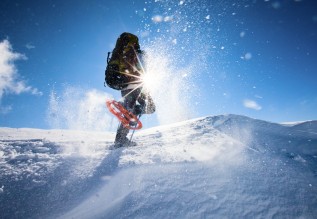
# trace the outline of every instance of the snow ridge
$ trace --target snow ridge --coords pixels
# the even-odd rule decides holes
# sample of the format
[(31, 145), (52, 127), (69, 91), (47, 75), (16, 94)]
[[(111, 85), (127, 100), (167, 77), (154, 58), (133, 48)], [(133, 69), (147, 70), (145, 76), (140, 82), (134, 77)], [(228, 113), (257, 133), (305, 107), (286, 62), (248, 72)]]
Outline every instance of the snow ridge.
[(208, 218), (212, 217), (241, 218), (301, 217), (312, 218), (317, 214), (317, 171), (317, 121), (309, 121), (293, 125), (286, 125), (267, 122), (242, 116), (229, 114), (195, 119), (170, 125), (153, 128), (136, 133), (135, 140), (139, 146), (110, 150), (115, 133), (86, 132), (63, 130), (48, 130), (0, 128), (0, 218), (6, 218), (181, 218)]

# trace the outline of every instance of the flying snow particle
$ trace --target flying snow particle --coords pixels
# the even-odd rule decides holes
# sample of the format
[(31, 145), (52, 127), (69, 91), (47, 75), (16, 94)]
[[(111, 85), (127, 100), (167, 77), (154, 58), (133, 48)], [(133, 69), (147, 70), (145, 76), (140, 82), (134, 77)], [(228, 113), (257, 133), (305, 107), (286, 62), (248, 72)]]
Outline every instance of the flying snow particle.
[(177, 39), (175, 39), (171, 42), (175, 45), (177, 44)]
[(254, 97), (259, 99), (263, 99), (263, 97), (259, 95), (255, 95)]
[(221, 50), (224, 50), (225, 47), (223, 46), (222, 45)]
[(151, 34), (150, 33), (149, 31), (144, 31), (140, 33), (140, 36), (143, 38), (147, 37)]
[(211, 195), (211, 198), (215, 200), (217, 200), (219, 198), (215, 195)]
[(243, 31), (241, 32), (240, 33), (240, 37), (242, 38), (247, 34)]
[(184, 3), (184, 1), (180, 1), (179, 4), (179, 5), (183, 5)]
[(248, 53), (245, 54), (244, 57), (245, 60), (250, 60), (252, 58), (252, 54), (248, 52)]
[(277, 1), (272, 3), (272, 7), (275, 9), (279, 9), (281, 7), (281, 3)]
[(205, 17), (208, 21), (210, 19), (210, 15), (208, 15)]

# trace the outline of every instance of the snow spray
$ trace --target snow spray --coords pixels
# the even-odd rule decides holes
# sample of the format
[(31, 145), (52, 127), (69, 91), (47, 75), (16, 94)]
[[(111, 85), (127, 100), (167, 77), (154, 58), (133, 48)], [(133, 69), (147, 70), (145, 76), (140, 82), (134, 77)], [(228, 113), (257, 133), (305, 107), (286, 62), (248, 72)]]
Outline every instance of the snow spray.
[(85, 90), (81, 88), (70, 86), (66, 86), (60, 95), (53, 90), (50, 95), (49, 106), (47, 112), (47, 121), (51, 128), (63, 129), (82, 130), (99, 131), (103, 131), (108, 130), (114, 127), (117, 123), (110, 114), (105, 113), (105, 100), (111, 98), (109, 94), (93, 89), (89, 90)]
[(145, 83), (154, 99), (157, 108), (156, 114), (159, 124), (168, 124), (185, 120), (195, 117), (195, 109), (199, 103), (200, 99), (200, 92), (196, 81), (199, 75), (206, 72), (206, 59), (210, 50), (210, 42), (206, 43), (210, 37), (208, 37), (205, 26), (209, 24), (209, 17), (206, 18), (206, 10), (204, 1), (151, 1), (146, 3), (144, 10), (135, 12), (141, 17), (143, 27), (139, 28), (139, 33), (141, 44), (141, 48), (145, 50)]

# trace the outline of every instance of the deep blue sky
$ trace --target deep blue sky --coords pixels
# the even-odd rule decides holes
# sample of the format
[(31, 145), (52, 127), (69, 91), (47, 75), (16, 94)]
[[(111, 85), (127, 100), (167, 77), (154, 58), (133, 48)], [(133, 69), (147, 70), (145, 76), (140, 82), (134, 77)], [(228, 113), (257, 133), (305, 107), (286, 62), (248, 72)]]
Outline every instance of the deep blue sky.
[[(160, 54), (156, 57), (170, 57), (169, 69), (189, 69), (186, 84), (169, 89), (168, 79), (159, 86), (166, 92), (164, 101), (158, 100), (158, 115), (168, 118), (163, 112), (167, 107), (171, 112), (175, 106), (171, 103), (169, 96), (177, 92), (175, 99), (186, 99), (187, 103), (181, 102), (183, 108), (191, 107), (191, 111), (184, 111), (189, 114), (178, 120), (201, 116), (233, 113), (276, 122), (311, 120), (317, 119), (317, 3), (312, 0), (295, 0), (211, 1), (156, 1), (103, 1), (63, 0), (53, 1), (26, 1), (2, 0), (0, 4), (0, 42), (10, 44), (9, 52), (25, 57), (15, 60), (10, 60), (8, 64), (15, 67), (13, 80), (17, 82), (22, 81), (31, 88), (18, 93), (15, 88), (1, 84), (2, 92), (0, 106), (0, 126), (13, 127), (54, 128), (47, 117), (49, 110), (52, 106), (50, 95), (55, 94), (55, 100), (64, 99), (58, 104), (66, 104), (72, 112), (80, 106), (75, 101), (70, 103), (65, 98), (65, 91), (70, 87), (84, 94), (93, 89), (112, 95), (116, 99), (120, 98), (119, 92), (103, 87), (106, 54), (113, 49), (117, 37), (124, 31), (136, 33), (140, 38), (142, 48), (152, 48)], [(148, 122), (147, 127), (162, 124), (155, 114)], [(6, 74), (4, 68), (0, 74)], [(174, 73), (181, 75), (185, 73)]]

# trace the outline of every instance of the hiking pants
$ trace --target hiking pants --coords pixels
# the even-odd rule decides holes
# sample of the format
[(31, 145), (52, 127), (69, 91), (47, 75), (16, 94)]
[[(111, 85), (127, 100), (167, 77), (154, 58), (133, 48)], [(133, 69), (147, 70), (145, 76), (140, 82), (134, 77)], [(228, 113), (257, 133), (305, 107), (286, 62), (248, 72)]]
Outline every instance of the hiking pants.
[[(123, 105), (127, 110), (131, 112), (135, 115), (138, 116), (142, 114), (149, 114), (154, 113), (155, 109), (155, 105), (150, 95), (142, 93), (142, 88), (137, 88), (139, 89), (131, 90), (123, 90), (122, 89), (121, 94), (124, 99)], [(129, 133), (129, 129), (120, 124), (119, 128), (118, 128), (115, 140), (115, 143), (121, 143), (125, 141), (126, 141), (126, 137)]]

